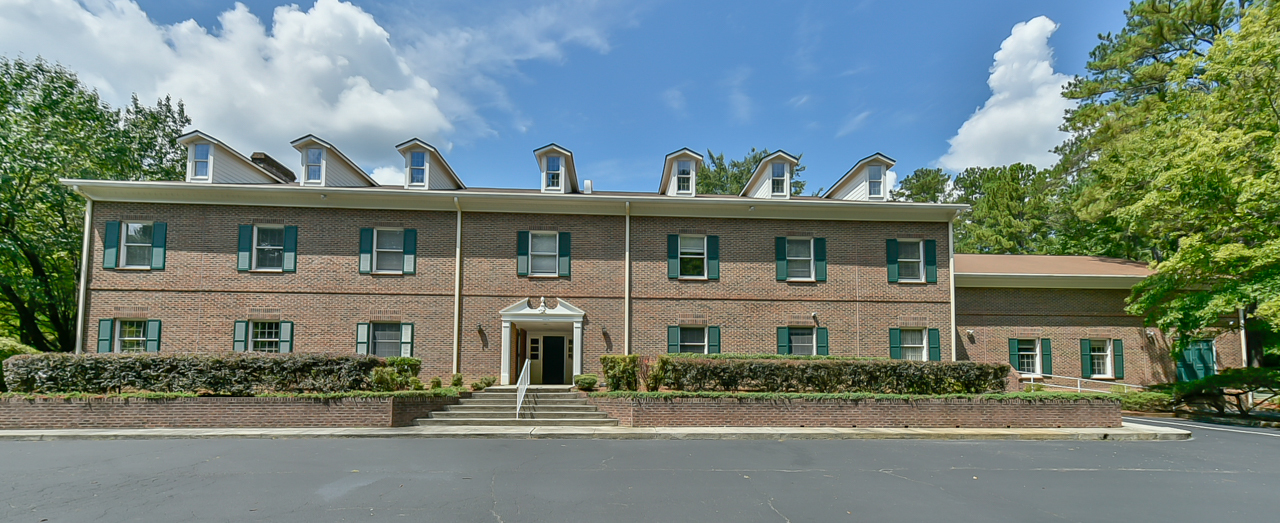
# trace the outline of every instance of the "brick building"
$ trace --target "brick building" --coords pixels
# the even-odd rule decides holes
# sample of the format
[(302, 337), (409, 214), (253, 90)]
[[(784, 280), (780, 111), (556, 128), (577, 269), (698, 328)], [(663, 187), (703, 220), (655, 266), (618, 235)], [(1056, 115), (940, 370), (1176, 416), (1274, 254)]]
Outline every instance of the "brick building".
[[(659, 354), (668, 352), (821, 354), (936, 360), (1010, 361), (1029, 374), (1080, 376), (1086, 344), (1099, 339), (1101, 359), (1086, 377), (1141, 383), (1168, 379), (1174, 367), (1137, 319), (1122, 313), (1126, 289), (1146, 269), (1115, 261), (1058, 258), (1060, 276), (1018, 268), (1042, 266), (1042, 260), (1016, 264), (1018, 257), (976, 257), (952, 254), (951, 223), (964, 206), (885, 201), (894, 178), (892, 159), (879, 153), (860, 160), (821, 197), (792, 196), (790, 180), (799, 159), (779, 150), (762, 161), (740, 195), (697, 194), (696, 174), (703, 157), (685, 148), (666, 156), (655, 193), (593, 191), (589, 180), (579, 180), (571, 151), (554, 144), (535, 150), (537, 189), (469, 189), (435, 148), (415, 138), (396, 147), (404, 160), (404, 183), (381, 186), (331, 144), (311, 134), (295, 141), (301, 176), (262, 153), (246, 157), (198, 130), (178, 139), (189, 148), (188, 178), (181, 182), (63, 180), (88, 198), (80, 326), (82, 351), (111, 353), (141, 351), (182, 353), (244, 351), (415, 356), (423, 360), (423, 378), (459, 373), (514, 382), (527, 359), (533, 383), (567, 383), (575, 373), (598, 372), (601, 354)], [(1239, 339), (1225, 336), (1208, 343), (1212, 367), (1239, 365)], [(1087, 277), (1107, 267), (1126, 267), (1125, 278)]]

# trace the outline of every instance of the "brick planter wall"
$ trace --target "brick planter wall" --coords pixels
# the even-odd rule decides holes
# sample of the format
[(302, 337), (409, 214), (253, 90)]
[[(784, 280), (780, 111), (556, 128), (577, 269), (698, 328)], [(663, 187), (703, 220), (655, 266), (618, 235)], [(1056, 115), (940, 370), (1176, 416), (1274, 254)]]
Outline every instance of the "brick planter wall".
[(589, 398), (594, 405), (624, 426), (639, 427), (713, 427), (724, 426), (747, 427), (934, 428), (998, 428), (1121, 427), (1121, 408), (1119, 402), (1100, 400), (1049, 401), (952, 399), (896, 400), (772, 400), (720, 398), (623, 399), (619, 398)]
[(224, 428), (389, 427), (410, 425), (414, 419), (458, 402), (458, 397), (408, 398), (348, 398), (324, 400), (320, 399), (280, 397), (198, 397), (192, 398), (158, 399), (110, 398), (76, 399), (41, 398), (37, 399), (11, 398), (0, 400), (0, 429), (151, 428)]

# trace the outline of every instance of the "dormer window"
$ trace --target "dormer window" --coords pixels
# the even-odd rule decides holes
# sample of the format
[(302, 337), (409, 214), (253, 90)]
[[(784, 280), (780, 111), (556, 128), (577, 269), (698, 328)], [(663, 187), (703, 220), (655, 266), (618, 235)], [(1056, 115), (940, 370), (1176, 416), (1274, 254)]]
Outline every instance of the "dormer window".
[(683, 194), (692, 193), (692, 188), (693, 177), (692, 170), (693, 162), (689, 160), (682, 160), (677, 162), (677, 192)]
[(210, 154), (211, 144), (195, 144), (193, 154), (193, 169), (192, 178), (197, 179), (207, 179), (209, 175)]
[(310, 148), (306, 150), (305, 158), (306, 162), (305, 169), (307, 182), (320, 182), (322, 179), (322, 165), (324, 154), (324, 150), (317, 148)]
[(410, 152), (409, 181), (409, 185), (424, 185), (426, 182), (426, 159), (427, 153), (423, 152)]
[(772, 186), (772, 194), (776, 196), (780, 195), (784, 196), (788, 194), (787, 187), (787, 171), (785, 163), (778, 162), (772, 164), (772, 176), (771, 180)]
[(549, 189), (559, 189), (561, 186), (562, 168), (560, 156), (548, 156), (546, 159), (546, 187)]
[(868, 196), (872, 198), (879, 198), (883, 196), (884, 166), (874, 165), (868, 168)]

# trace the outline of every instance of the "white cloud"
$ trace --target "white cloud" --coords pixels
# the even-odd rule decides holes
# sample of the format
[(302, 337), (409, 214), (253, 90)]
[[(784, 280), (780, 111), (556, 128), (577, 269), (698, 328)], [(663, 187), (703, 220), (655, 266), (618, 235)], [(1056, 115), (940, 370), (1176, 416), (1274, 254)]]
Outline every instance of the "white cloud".
[(798, 95), (790, 99), (786, 104), (794, 108), (798, 108), (803, 105), (807, 103), (810, 99), (810, 95), (806, 94)]
[(680, 89), (672, 87), (662, 92), (662, 98), (664, 103), (675, 112), (683, 114), (686, 106), (686, 100), (684, 95)]
[(731, 119), (737, 123), (750, 123), (753, 112), (753, 101), (743, 88), (744, 84), (751, 74), (751, 69), (746, 67), (740, 67), (731, 72), (725, 82), (728, 88), (727, 100), (729, 105)]
[(371, 177), (381, 185), (403, 185), (406, 180), (405, 168), (390, 166), (379, 166), (372, 171)]
[(852, 115), (848, 118), (837, 132), (835, 136), (837, 138), (850, 134), (860, 128), (872, 113), (871, 111), (864, 111), (854, 115)]
[(1074, 107), (1074, 102), (1061, 97), (1061, 90), (1070, 77), (1053, 71), (1053, 55), (1047, 41), (1059, 26), (1047, 17), (1041, 16), (1025, 22), (1016, 24), (995, 55), (988, 82), (993, 95), (960, 128), (955, 136), (949, 140), (950, 148), (937, 162), (943, 168), (957, 171), (968, 167), (1003, 165), (1018, 162), (1029, 163), (1044, 168), (1051, 166), (1057, 158), (1050, 150), (1064, 141), (1068, 135), (1058, 130), (1066, 110)]

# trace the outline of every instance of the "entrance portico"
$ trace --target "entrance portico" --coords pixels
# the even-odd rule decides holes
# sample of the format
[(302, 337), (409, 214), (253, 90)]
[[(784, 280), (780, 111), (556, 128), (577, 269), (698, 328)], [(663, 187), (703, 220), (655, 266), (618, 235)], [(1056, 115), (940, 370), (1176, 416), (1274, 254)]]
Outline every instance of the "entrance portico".
[[(545, 298), (540, 298), (536, 305), (529, 299), (521, 300), (500, 311), (502, 322), (501, 385), (510, 385), (524, 363), (524, 358), (517, 358), (522, 354), (528, 355), (530, 333), (545, 333), (548, 337), (557, 338), (556, 334), (561, 332), (571, 340), (568, 344), (568, 358), (571, 362), (571, 375), (563, 377), (563, 382), (571, 383), (574, 376), (582, 373), (582, 335), (584, 312), (562, 299), (555, 299), (555, 306), (547, 306)], [(523, 336), (512, 330), (525, 332)], [(544, 371), (543, 376), (549, 375)]]

